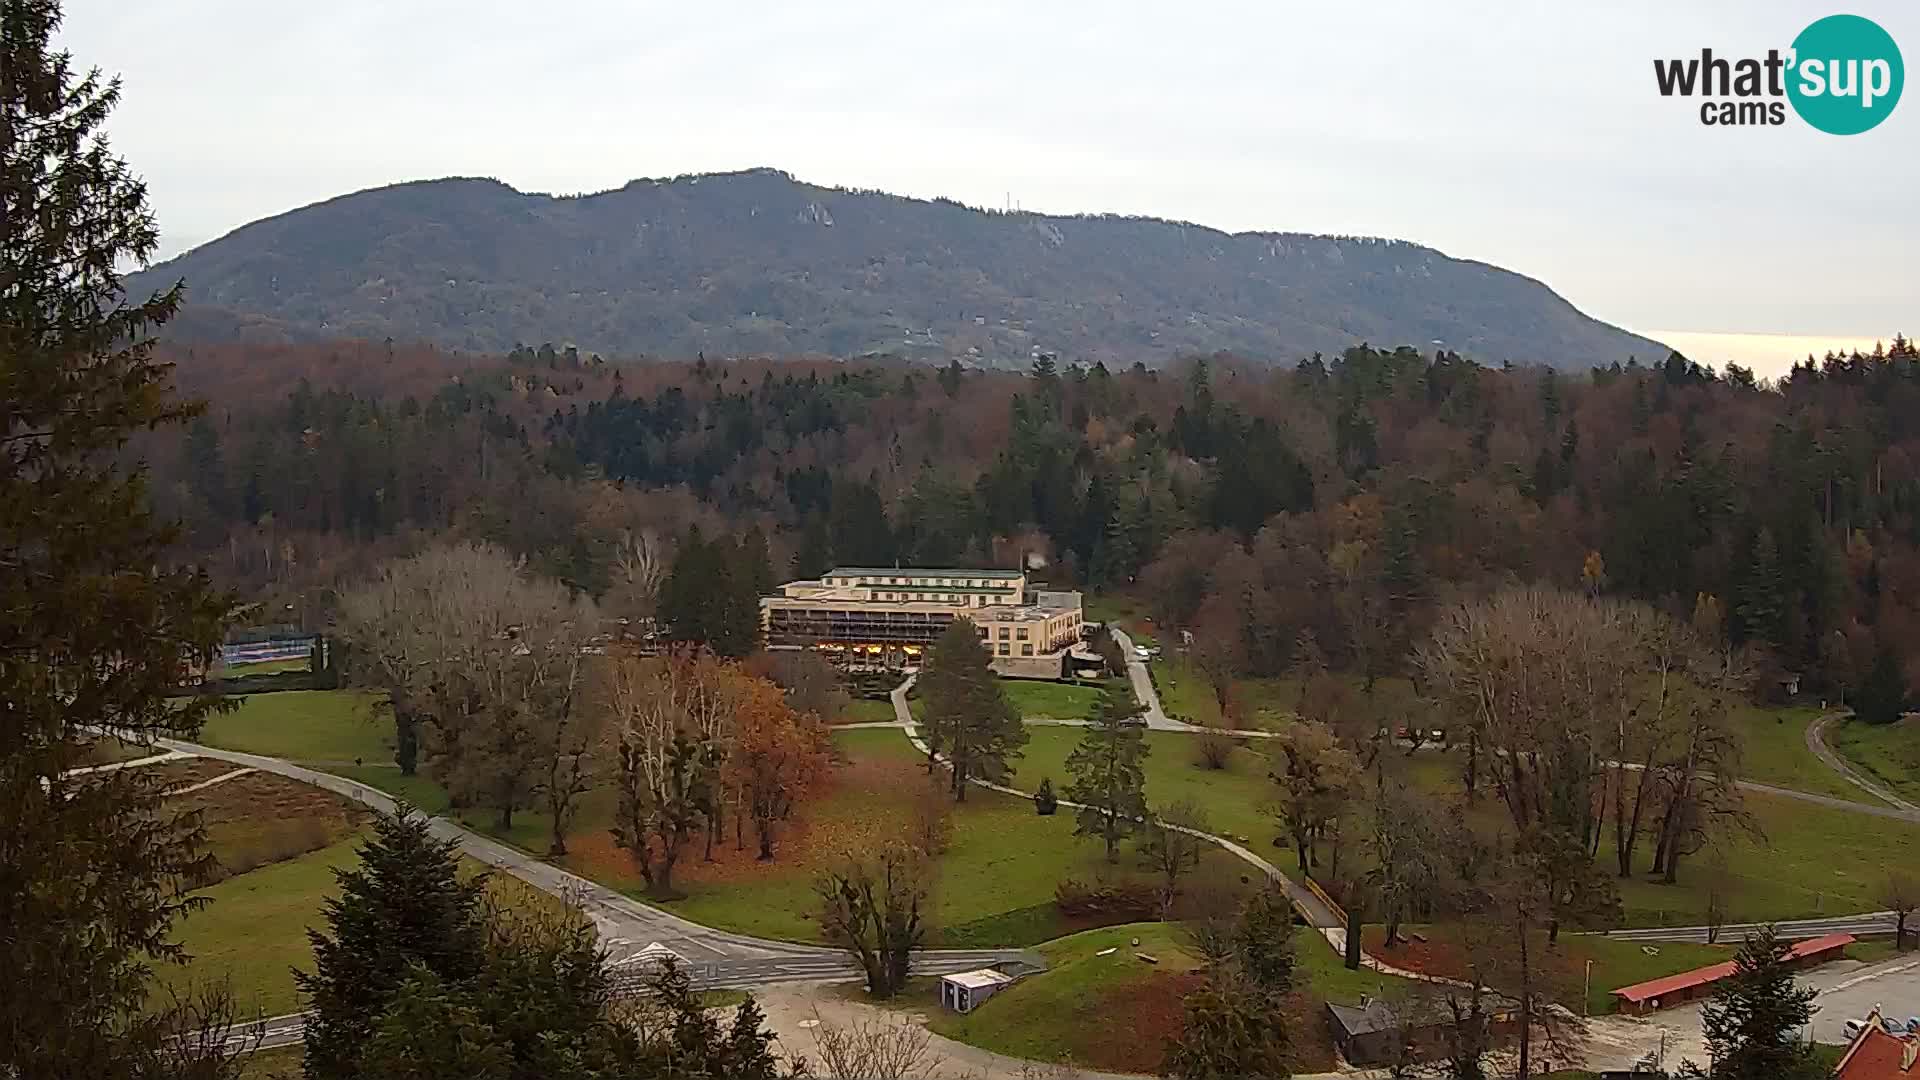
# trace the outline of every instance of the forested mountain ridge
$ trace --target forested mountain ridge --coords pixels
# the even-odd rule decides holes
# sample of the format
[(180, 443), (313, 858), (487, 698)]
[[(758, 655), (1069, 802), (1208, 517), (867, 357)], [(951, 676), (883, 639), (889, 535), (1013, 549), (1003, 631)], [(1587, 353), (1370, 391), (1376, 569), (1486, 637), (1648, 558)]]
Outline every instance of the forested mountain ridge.
[(1666, 355), (1658, 344), (1586, 316), (1538, 281), (1408, 242), (1289, 233), (1227, 233), (1187, 223), (1141, 218), (989, 212), (955, 203), (814, 186), (768, 168), (633, 183), (577, 198), (527, 194), (494, 180), (459, 178), (406, 183), (350, 194), (250, 224), (132, 278), (135, 292), (186, 279), (191, 315), (173, 333), (177, 340), (293, 340), (316, 336), (428, 342), (465, 351), (502, 352), (522, 342), (552, 341), (610, 355), (893, 355), (1024, 367), (1035, 349), (1121, 367), (1219, 351), (1285, 364), (1363, 342), (1436, 342), (1484, 364), (1540, 364), (1574, 370)]

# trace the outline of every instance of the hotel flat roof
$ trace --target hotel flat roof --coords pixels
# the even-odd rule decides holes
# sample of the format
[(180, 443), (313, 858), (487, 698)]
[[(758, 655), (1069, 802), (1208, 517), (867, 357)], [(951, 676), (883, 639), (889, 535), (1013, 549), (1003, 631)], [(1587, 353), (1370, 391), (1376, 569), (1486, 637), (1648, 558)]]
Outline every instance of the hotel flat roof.
[(900, 567), (834, 567), (822, 577), (857, 576), (948, 577), (976, 577), (981, 578), (1016, 579), (1025, 575), (1019, 570), (993, 569), (940, 568), (930, 569)]

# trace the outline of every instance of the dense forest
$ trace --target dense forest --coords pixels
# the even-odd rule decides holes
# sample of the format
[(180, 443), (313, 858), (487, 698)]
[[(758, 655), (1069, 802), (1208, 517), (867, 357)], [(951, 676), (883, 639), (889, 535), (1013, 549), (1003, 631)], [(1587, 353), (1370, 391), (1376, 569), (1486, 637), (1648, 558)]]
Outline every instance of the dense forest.
[(615, 609), (650, 614), (674, 548), (690, 529), (764, 542), (776, 573), (814, 574), (833, 564), (1038, 564), (1053, 582), (1139, 596), (1165, 624), (1192, 629), (1210, 665), (1248, 675), (1281, 674), (1307, 652), (1370, 677), (1397, 671), (1439, 602), (1506, 583), (1539, 581), (1646, 600), (1716, 631), (1807, 691), (1837, 697), (1859, 685), (1883, 649), (1909, 674), (1920, 670), (1920, 357), (1898, 337), (1889, 349), (1802, 363), (1776, 386), (1736, 367), (1718, 374), (1674, 354), (1658, 366), (1614, 365), (1577, 376), (1538, 368), (1486, 369), (1451, 353), (1357, 347), (1282, 369), (1212, 355), (1160, 370), (1039, 362), (1026, 374), (810, 361), (618, 364), (547, 345), (483, 360), (376, 344), (206, 345), (171, 350), (182, 386), (211, 405), (185, 432), (142, 441), (162, 508), (187, 520), (186, 553), (288, 617), (317, 624), (338, 580), (443, 533), (496, 542)]

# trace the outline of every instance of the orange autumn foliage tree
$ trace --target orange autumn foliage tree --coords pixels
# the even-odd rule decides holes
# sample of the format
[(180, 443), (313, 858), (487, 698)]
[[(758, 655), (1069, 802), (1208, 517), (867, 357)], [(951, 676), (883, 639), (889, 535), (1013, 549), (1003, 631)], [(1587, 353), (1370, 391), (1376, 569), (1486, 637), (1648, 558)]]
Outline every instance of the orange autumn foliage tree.
[(828, 732), (822, 720), (811, 713), (799, 713), (788, 705), (781, 690), (770, 682), (741, 673), (736, 704), (733, 746), (727, 760), (728, 786), (738, 794), (755, 827), (761, 860), (773, 860), (775, 831), (824, 774), (829, 764)]

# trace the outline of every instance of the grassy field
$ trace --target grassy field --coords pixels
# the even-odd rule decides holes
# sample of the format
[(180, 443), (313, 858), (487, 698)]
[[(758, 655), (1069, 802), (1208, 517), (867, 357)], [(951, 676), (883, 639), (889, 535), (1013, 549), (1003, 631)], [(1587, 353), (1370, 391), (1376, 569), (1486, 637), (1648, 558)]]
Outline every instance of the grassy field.
[(1869, 778), (1910, 801), (1920, 801), (1920, 722), (1910, 720), (1888, 725), (1874, 725), (1848, 719), (1827, 729), (1828, 741), (1835, 751)]
[[(175, 937), (194, 959), (187, 966), (161, 965), (156, 969), (161, 984), (183, 989), (191, 982), (227, 979), (242, 1015), (276, 1016), (298, 1010), (299, 1002), (291, 971), (293, 967), (311, 968), (312, 956), (306, 929), (322, 925), (324, 901), (336, 891), (332, 869), (355, 864), (360, 835), (352, 835), (320, 850), (231, 878), (201, 891), (210, 903), (178, 922)], [(560, 901), (511, 876), (495, 874), (488, 888), (496, 901), (506, 906), (558, 905)], [(478, 862), (463, 859), (463, 868), (469, 876), (487, 870)]]
[(1170, 653), (1152, 661), (1149, 666), (1156, 692), (1160, 697), (1163, 709), (1169, 716), (1201, 724), (1218, 724), (1221, 716), (1217, 701), (1201, 672), (1183, 655)]
[[(1570, 989), (1562, 1004), (1577, 1009), (1584, 991), (1587, 1010), (1594, 1016), (1614, 1011), (1611, 990), (1721, 962), (1734, 957), (1732, 946), (1676, 943), (1647, 944), (1586, 935), (1563, 934), (1556, 946), (1547, 947), (1544, 932), (1539, 943), (1539, 955), (1550, 958), (1562, 985)], [(1446, 927), (1407, 927), (1408, 934), (1417, 933), (1428, 940), (1406, 940), (1391, 950), (1383, 950), (1384, 927), (1368, 926), (1362, 935), (1369, 953), (1408, 970), (1449, 977), (1465, 977), (1467, 970), (1458, 938)], [(1592, 964), (1590, 984), (1587, 978), (1589, 960)]]
[(212, 902), (177, 923), (176, 938), (194, 958), (189, 966), (161, 965), (156, 968), (161, 983), (183, 989), (191, 980), (228, 979), (241, 1014), (281, 1015), (299, 1008), (290, 968), (311, 965), (311, 952), (304, 931), (318, 921), (324, 899), (335, 888), (331, 869), (353, 862), (356, 839), (351, 838), (302, 857), (257, 869), (201, 891)]
[[(1748, 780), (1799, 791), (1832, 796), (1858, 802), (1878, 804), (1878, 800), (1847, 781), (1808, 750), (1805, 741), (1805, 730), (1823, 711), (1812, 707), (1770, 709), (1743, 705), (1733, 716), (1744, 736), (1743, 777)], [(1916, 748), (1920, 748), (1920, 739), (1916, 739)]]
[(854, 699), (849, 704), (842, 717), (842, 723), (873, 722), (892, 722), (896, 719), (891, 701), (874, 699)]
[[(1819, 917), (1880, 909), (1875, 896), (1888, 867), (1920, 861), (1920, 826), (1785, 797), (1749, 792), (1744, 797), (1758, 835), (1731, 837), (1723, 843), (1733, 884), (1726, 919), (1737, 922)], [(1627, 926), (1691, 924), (1705, 920), (1708, 857), (1704, 852), (1682, 862), (1677, 885), (1664, 885), (1643, 875), (1652, 851), (1644, 837), (1635, 852), (1635, 876), (1619, 882)], [(1409, 784), (1453, 797), (1461, 791), (1458, 754), (1428, 752), (1403, 768)], [(1483, 790), (1479, 812), (1490, 822), (1502, 821), (1505, 812), (1492, 793)], [(1610, 829), (1602, 839), (1598, 856), (1602, 865), (1614, 865)]]
[(199, 738), (205, 745), (302, 761), (335, 764), (392, 762), (393, 722), (377, 709), (384, 695), (355, 691), (287, 691), (245, 696), (237, 710), (210, 718)]
[(1034, 719), (1078, 720), (1092, 716), (1101, 692), (1101, 683), (1077, 684), (1011, 679), (1002, 679), (999, 683), (1010, 701), (1023, 717)]
[(303, 1057), (304, 1049), (299, 1043), (287, 1046), (256, 1051), (241, 1058), (238, 1080), (305, 1080)]
[[(1198, 765), (1198, 736), (1175, 732), (1148, 732), (1145, 736), (1149, 750), (1145, 764), (1147, 797), (1151, 807), (1163, 808), (1183, 799), (1191, 799), (1205, 811), (1213, 829), (1244, 838), (1263, 846), (1277, 832), (1273, 819), (1263, 808), (1271, 801), (1274, 789), (1268, 760), (1251, 739), (1233, 749), (1225, 770), (1209, 770)], [(1084, 733), (1076, 728), (1034, 727), (1012, 784), (1024, 790), (1036, 789), (1042, 777), (1051, 777), (1058, 792), (1068, 783), (1065, 761)], [(1292, 866), (1291, 857), (1281, 860)]]
[[(1048, 970), (1005, 989), (969, 1014), (934, 1011), (928, 1026), (939, 1034), (1004, 1054), (1045, 1062), (1068, 1061), (1085, 1068), (1153, 1073), (1157, 1071), (1164, 1040), (1177, 1032), (1183, 1013), (1182, 997), (1200, 984), (1196, 959), (1178, 927), (1167, 923), (1136, 923), (1073, 934), (1038, 947), (1050, 964)], [(1355, 1004), (1363, 994), (1379, 995), (1412, 985), (1406, 980), (1371, 972), (1348, 972), (1324, 941), (1303, 931), (1296, 936), (1296, 979), (1302, 989), (1289, 1000), (1290, 1028), (1296, 1032), (1296, 1065), (1308, 1069), (1331, 1068), (1333, 1056), (1320, 1020), (1325, 1000)], [(1155, 957), (1156, 963), (1141, 961), (1139, 954)]]
[[(837, 733), (834, 741), (846, 757), (827, 796), (810, 805), (783, 841), (777, 861), (763, 864), (723, 843), (713, 864), (690, 858), (679, 884), (688, 897), (665, 905), (669, 910), (709, 925), (791, 940), (818, 941), (813, 884), (817, 872), (844, 850), (876, 845), (908, 818), (919, 785), (927, 783), (918, 754), (897, 732), (870, 730)], [(1143, 877), (1129, 852), (1118, 867), (1108, 868), (1095, 841), (1074, 838), (1069, 816), (1038, 817), (1030, 801), (975, 789), (954, 813), (951, 841), (938, 862), (932, 937), (936, 943), (976, 945), (1029, 945), (1075, 928), (1052, 907), (1054, 889), (1063, 878)], [(584, 839), (576, 869), (630, 892), (640, 889), (625, 853)], [(1238, 864), (1222, 851), (1211, 855), (1201, 874), (1238, 875)]]

